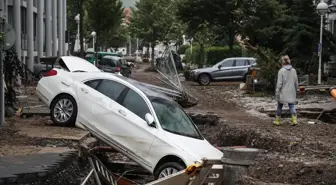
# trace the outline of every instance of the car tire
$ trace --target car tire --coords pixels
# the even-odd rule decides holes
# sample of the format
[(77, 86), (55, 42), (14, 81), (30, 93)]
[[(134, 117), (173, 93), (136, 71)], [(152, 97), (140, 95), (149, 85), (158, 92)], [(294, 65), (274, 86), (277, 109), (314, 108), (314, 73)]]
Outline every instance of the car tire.
[(201, 74), (198, 78), (198, 83), (201, 85), (209, 85), (211, 81), (210, 75), (206, 74)]
[[(75, 100), (72, 96), (68, 95), (65, 94), (58, 97), (54, 100), (53, 101), (50, 107), (50, 113), (51, 119), (55, 125), (64, 126), (74, 126), (75, 124), (78, 110), (76, 101)], [(64, 107), (63, 109), (61, 108)]]
[(165, 163), (159, 167), (158, 168), (154, 173), (154, 176), (156, 180), (160, 178), (162, 178), (168, 175), (170, 175), (178, 172), (185, 169), (185, 168), (182, 164), (175, 162), (169, 162)]

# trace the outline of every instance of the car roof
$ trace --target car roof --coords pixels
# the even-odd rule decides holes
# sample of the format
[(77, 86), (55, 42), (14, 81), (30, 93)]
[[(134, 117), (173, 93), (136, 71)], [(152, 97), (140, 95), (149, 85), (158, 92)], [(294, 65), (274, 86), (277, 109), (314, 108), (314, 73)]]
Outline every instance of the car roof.
[(164, 93), (157, 92), (149, 88), (146, 84), (126, 77), (118, 75), (115, 75), (116, 77), (121, 79), (134, 86), (140, 90), (148, 97), (155, 97), (162, 98), (168, 100), (172, 100), (171, 98), (163, 94)]
[(99, 72), (84, 72), (82, 73), (73, 73), (74, 76), (77, 80), (82, 81), (88, 80), (93, 78), (97, 78), (108, 79), (113, 80), (117, 78), (122, 80), (128, 84), (132, 85), (133, 86), (143, 92), (147, 97), (151, 98), (156, 97), (165, 99), (171, 101), (173, 101), (172, 98), (171, 98), (160, 92), (155, 91), (151, 89), (150, 89), (149, 85), (146, 85), (146, 83), (144, 83), (125, 77), (120, 75), (116, 75), (111, 73)]
[(121, 57), (108, 55), (103, 57), (104, 58), (111, 59), (115, 59), (116, 60), (121, 59)]
[(227, 58), (224, 60), (231, 59), (246, 59), (257, 60), (255, 58), (251, 57), (229, 57), (231, 58)]

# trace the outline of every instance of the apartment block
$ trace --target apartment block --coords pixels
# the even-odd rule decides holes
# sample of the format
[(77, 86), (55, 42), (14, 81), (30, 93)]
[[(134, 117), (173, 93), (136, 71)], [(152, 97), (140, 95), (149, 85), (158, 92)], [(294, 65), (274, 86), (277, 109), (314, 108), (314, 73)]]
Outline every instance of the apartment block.
[(4, 2), (4, 14), (7, 23), (12, 25), (14, 27), (16, 35), (15, 49), (20, 59), (32, 70), (34, 63), (37, 63), (41, 57), (62, 56), (67, 54), (68, 44), (66, 43), (67, 15), (66, 9), (67, 5), (67, 0), (0, 0)]

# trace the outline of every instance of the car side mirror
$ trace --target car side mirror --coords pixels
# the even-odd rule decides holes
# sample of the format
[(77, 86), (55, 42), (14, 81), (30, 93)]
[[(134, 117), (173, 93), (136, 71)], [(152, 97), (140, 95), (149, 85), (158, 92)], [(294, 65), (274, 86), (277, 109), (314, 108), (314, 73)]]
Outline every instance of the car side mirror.
[(155, 127), (156, 127), (155, 124), (153, 116), (149, 113), (148, 112), (145, 116), (145, 121), (147, 122), (148, 126)]
[(222, 66), (220, 65), (219, 64), (218, 69), (221, 69)]

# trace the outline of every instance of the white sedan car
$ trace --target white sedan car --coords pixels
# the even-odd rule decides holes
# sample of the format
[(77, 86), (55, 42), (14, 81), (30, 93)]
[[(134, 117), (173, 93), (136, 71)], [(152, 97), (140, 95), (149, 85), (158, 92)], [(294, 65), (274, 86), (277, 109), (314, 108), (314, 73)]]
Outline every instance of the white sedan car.
[(87, 129), (96, 137), (113, 147), (133, 160), (154, 174), (156, 179), (163, 177), (184, 169), (188, 165), (192, 164), (197, 161), (200, 163), (202, 158), (215, 159), (220, 159), (224, 154), (205, 140), (198, 129), (190, 118), (178, 104), (169, 97), (150, 88), (143, 83), (117, 75), (102, 72), (93, 65), (80, 58), (67, 56), (58, 59), (62, 69), (54, 69), (46, 73), (45, 77), (40, 80), (36, 89), (38, 97), (47, 104), (51, 111), (51, 118), (55, 124), (66, 126), (76, 125)]

